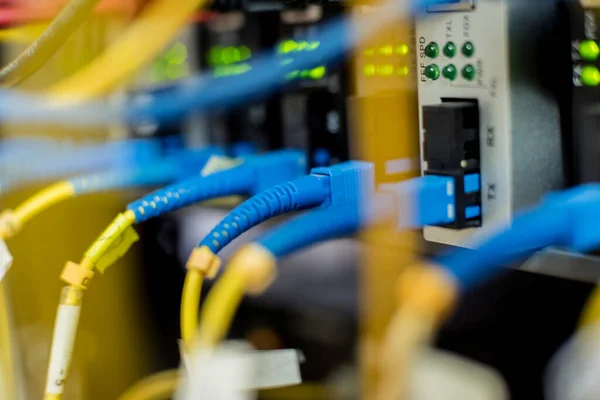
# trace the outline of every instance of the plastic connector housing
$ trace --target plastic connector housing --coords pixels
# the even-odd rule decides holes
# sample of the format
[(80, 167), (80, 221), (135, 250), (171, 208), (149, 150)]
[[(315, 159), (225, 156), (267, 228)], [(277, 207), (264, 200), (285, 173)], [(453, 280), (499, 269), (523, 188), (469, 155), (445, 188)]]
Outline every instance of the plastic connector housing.
[(541, 207), (546, 207), (557, 210), (555, 212), (561, 214), (566, 214), (570, 223), (567, 230), (564, 241), (566, 246), (571, 250), (579, 252), (586, 252), (600, 248), (600, 234), (598, 230), (598, 217), (600, 217), (600, 184), (588, 184), (548, 195), (543, 201)]
[(206, 163), (211, 156), (222, 156), (225, 154), (222, 148), (218, 146), (210, 146), (202, 148), (181, 150), (172, 153), (158, 162), (166, 167), (168, 167), (170, 163), (180, 170), (179, 175), (174, 179), (181, 179), (186, 178), (195, 174), (199, 174)]
[[(454, 229), (462, 229), (482, 226), (481, 209), (480, 180), (480, 123), (478, 102), (465, 99), (461, 101), (446, 101), (441, 104), (424, 106), (422, 111), (424, 135), (423, 146), (423, 155), (426, 162), (426, 169), (423, 175), (434, 175), (453, 178), (455, 187), (456, 214), (454, 220), (443, 227)], [(471, 189), (476, 186), (476, 190)]]
[(322, 175), (330, 177), (330, 196), (323, 204), (324, 207), (331, 206), (335, 207), (350, 204), (355, 204), (365, 199), (373, 194), (375, 189), (374, 167), (372, 163), (357, 161), (350, 161), (328, 167), (319, 167), (311, 169), (311, 175)]
[(430, 175), (396, 183), (379, 185), (379, 192), (392, 194), (397, 214), (397, 228), (401, 229), (412, 228), (421, 228), (426, 225), (445, 225), (454, 222), (456, 215), (456, 189), (453, 177), (448, 177)]
[(295, 150), (286, 149), (268, 153), (263, 155), (251, 156), (245, 159), (244, 164), (252, 167), (254, 176), (254, 184), (252, 185), (251, 194), (259, 193), (280, 183), (296, 179), (306, 174), (307, 168), (306, 156), (303, 152)]

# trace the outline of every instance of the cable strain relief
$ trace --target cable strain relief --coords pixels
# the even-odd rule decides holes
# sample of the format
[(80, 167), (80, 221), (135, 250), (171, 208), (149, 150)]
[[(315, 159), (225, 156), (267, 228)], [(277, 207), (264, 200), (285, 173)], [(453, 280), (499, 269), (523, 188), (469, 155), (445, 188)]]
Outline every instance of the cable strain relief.
[(246, 276), (246, 293), (256, 296), (262, 294), (272, 283), (275, 279), (276, 275), (276, 258), (271, 252), (260, 244), (253, 243), (245, 246), (236, 253), (231, 260), (229, 268), (236, 269)]
[(85, 290), (90, 282), (94, 275), (93, 270), (84, 267), (79, 264), (69, 261), (65, 265), (61, 274), (60, 278), (65, 282), (78, 288)]
[(445, 317), (452, 309), (458, 298), (458, 287), (455, 279), (442, 268), (434, 264), (419, 264), (410, 267), (401, 274), (396, 285), (396, 290), (397, 298), (401, 307), (409, 309), (426, 317), (430, 317), (439, 321)]
[(221, 265), (221, 259), (206, 246), (195, 247), (187, 260), (186, 267), (189, 270), (193, 269), (199, 271), (204, 277), (213, 278), (217, 275)]
[(9, 238), (14, 236), (20, 232), (23, 226), (21, 222), (17, 217), (13, 210), (4, 210), (0, 215), (0, 237), (5, 238)]

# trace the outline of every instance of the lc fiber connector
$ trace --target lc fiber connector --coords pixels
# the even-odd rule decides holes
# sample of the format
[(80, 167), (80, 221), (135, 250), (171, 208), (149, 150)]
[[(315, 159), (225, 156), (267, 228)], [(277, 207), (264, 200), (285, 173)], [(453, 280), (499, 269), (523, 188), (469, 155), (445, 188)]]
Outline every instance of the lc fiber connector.
[(438, 105), (424, 106), (422, 111), (423, 131), (423, 157), (426, 164), (425, 175), (434, 175), (454, 178), (455, 216), (454, 221), (446, 225), (445, 228), (460, 229), (481, 226), (480, 161), (479, 108), (476, 101), (465, 101), (463, 102), (446, 102)]

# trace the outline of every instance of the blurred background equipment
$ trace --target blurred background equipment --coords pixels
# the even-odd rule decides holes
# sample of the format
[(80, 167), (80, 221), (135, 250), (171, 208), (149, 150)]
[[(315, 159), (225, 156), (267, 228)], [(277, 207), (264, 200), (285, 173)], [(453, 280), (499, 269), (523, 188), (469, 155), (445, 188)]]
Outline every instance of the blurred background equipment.
[(594, 287), (599, 278), (600, 154), (598, 88), (600, 84), (600, 3), (590, 0), (407, 0), (396, 1), (236, 0), (8, 0), (0, 1), (0, 209), (0, 398), (11, 400), (279, 399), (464, 400), (599, 399), (596, 375), (600, 290)]

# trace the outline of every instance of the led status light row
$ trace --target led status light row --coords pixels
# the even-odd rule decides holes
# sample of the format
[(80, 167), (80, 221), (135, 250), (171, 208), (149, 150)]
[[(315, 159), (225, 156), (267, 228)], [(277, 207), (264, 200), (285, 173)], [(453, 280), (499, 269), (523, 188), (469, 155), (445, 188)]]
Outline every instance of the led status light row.
[(382, 46), (376, 47), (371, 47), (364, 50), (364, 55), (369, 57), (377, 55), (386, 56), (391, 56), (395, 55), (398, 56), (404, 56), (408, 55), (409, 51), (409, 45), (402, 43), (397, 45), (387, 44)]
[[(440, 49), (439, 45), (435, 42), (431, 42), (424, 48), (424, 54), (429, 58), (434, 59), (438, 57), (440, 53)], [(442, 51), (444, 56), (448, 58), (452, 58), (456, 56), (457, 52), (457, 47), (455, 43), (449, 40), (444, 46)], [(466, 41), (461, 48), (461, 52), (463, 56), (470, 58), (475, 54), (475, 47), (473, 43), (469, 41)]]
[(404, 77), (408, 76), (410, 70), (408, 66), (402, 65), (397, 67), (392, 64), (387, 63), (383, 64), (374, 64), (366, 64), (363, 68), (363, 72), (364, 76), (371, 77), (375, 76), (386, 77), (397, 76)]
[[(458, 77), (458, 69), (454, 64), (450, 64), (446, 66), (441, 70), (437, 64), (431, 64), (425, 67), (424, 74), (427, 78), (434, 81), (438, 79), (441, 75), (448, 80), (453, 81)], [(461, 75), (465, 80), (472, 81), (476, 78), (476, 70), (474, 66), (470, 64), (465, 65), (461, 71)]]
[[(575, 73), (578, 77), (581, 84), (585, 86), (594, 87), (600, 85), (600, 72), (596, 66), (592, 65), (582, 65), (584, 66), (579, 66), (575, 69)], [(600, 56), (600, 48), (597, 42), (593, 40), (583, 40), (574, 45), (578, 53), (578, 55), (582, 60), (592, 62), (597, 61)]]

